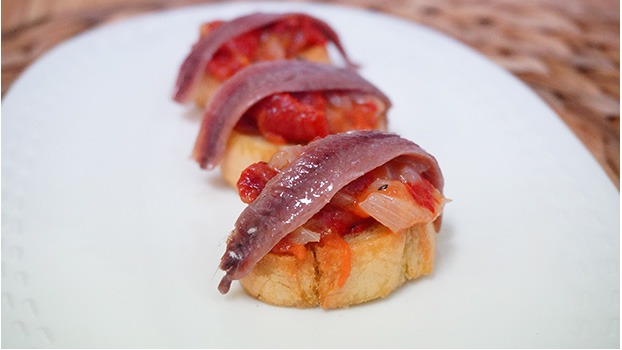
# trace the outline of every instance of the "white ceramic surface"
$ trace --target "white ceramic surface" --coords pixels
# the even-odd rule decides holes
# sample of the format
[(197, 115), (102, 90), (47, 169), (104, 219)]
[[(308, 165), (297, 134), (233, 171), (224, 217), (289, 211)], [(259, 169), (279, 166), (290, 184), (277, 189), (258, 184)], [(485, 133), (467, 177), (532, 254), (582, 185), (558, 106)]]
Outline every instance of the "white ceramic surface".
[[(286, 3), (238, 3), (180, 9), (133, 19), (94, 30), (61, 44), (27, 69), (10, 90), (2, 103), (2, 347), (563, 347), (619, 347), (620, 195), (595, 161), (561, 121), (535, 94), (510, 74), (448, 37), (408, 22), (357, 9)], [(220, 295), (215, 288), (222, 274), (217, 269), (225, 239), (243, 205), (232, 190), (225, 187), (217, 172), (202, 172), (189, 158), (201, 115), (190, 107), (177, 105), (170, 98), (178, 67), (195, 39), (201, 21), (237, 16), (257, 10), (274, 11), (302, 10), (324, 19), (335, 27), (353, 58), (363, 66), (362, 74), (386, 92), (395, 103), (390, 115), (390, 129), (415, 141), (437, 157), (446, 177), (446, 194), (455, 201), (446, 206), (443, 231), (438, 236), (437, 266), (433, 275), (406, 285), (384, 300), (337, 311), (287, 309), (265, 305), (246, 296), (236, 282), (229, 295)]]

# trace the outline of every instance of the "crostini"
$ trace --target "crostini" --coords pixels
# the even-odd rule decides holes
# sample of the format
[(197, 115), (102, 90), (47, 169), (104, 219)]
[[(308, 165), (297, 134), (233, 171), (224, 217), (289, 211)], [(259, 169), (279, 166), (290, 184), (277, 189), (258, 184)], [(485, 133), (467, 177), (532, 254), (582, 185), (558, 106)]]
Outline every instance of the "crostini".
[(372, 84), (353, 71), (330, 65), (303, 61), (279, 60), (253, 64), (239, 72), (222, 84), (207, 105), (193, 151), (193, 157), (201, 167), (210, 169), (220, 164), (224, 178), (230, 186), (235, 186), (242, 170), (252, 163), (269, 160), (278, 150), (287, 145), (306, 144), (314, 139), (351, 130), (387, 130), (386, 114), (391, 105), (390, 99)]
[(238, 280), (248, 294), (268, 304), (295, 307), (321, 307), (327, 309), (346, 307), (386, 296), (405, 282), (432, 272), (435, 258), (435, 239), (441, 225), (441, 217), (446, 200), (443, 194), (443, 176), (435, 158), (414, 143), (391, 133), (376, 131), (352, 131), (318, 139), (305, 146), (295, 146), (282, 149), (269, 163), (261, 162), (252, 165), (243, 172), (238, 183), (239, 196), (249, 205), (240, 215), (229, 238), (220, 265), (225, 274), (219, 285), (220, 293), (227, 293), (233, 280)]
[(240, 70), (256, 62), (283, 59), (306, 60), (327, 63), (331, 61), (326, 47), (331, 41), (341, 54), (347, 67), (354, 67), (343, 47), (336, 32), (326, 22), (303, 13), (254, 13), (226, 21), (217, 20), (203, 24), (200, 29), (200, 36), (183, 62), (178, 73), (173, 99), (181, 103), (192, 101), (202, 108), (220, 85)]

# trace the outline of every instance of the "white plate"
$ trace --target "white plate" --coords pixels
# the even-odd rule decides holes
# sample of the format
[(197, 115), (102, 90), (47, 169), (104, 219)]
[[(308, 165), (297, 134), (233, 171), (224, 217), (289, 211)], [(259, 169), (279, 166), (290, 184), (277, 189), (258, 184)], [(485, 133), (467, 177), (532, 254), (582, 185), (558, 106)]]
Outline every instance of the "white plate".
[[(284, 3), (239, 3), (196, 7), (155, 14), (104, 27), (79, 36), (55, 48), (28, 69), (6, 95), (2, 108), (2, 347), (561, 347), (619, 347), (619, 194), (600, 167), (553, 112), (526, 87), (508, 73), (453, 40), (421, 26), (361, 10), (338, 7)], [(199, 126), (200, 113), (172, 102), (170, 98), (178, 66), (190, 48), (202, 21), (239, 15), (255, 11), (305, 11), (328, 21), (336, 28), (352, 57), (363, 65), (362, 74), (386, 92), (394, 101), (389, 127), (420, 144), (438, 158), (446, 178), (446, 194), (455, 200), (446, 207), (443, 230), (438, 237), (437, 265), (433, 275), (406, 285), (384, 300), (337, 311), (287, 309), (265, 305), (245, 295), (236, 282), (228, 295), (220, 295), (215, 288), (222, 274), (217, 269), (225, 239), (243, 205), (234, 192), (223, 185), (218, 172), (204, 173), (188, 158)]]

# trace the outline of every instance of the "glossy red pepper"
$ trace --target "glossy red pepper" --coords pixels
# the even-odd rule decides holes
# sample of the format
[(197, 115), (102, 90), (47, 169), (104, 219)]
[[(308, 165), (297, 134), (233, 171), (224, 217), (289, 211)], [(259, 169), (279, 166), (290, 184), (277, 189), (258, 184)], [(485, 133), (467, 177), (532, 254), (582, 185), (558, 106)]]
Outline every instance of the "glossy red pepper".
[(341, 235), (345, 235), (351, 233), (353, 228), (357, 227), (357, 224), (365, 219), (361, 217), (344, 207), (331, 203), (329, 203), (310, 219), (305, 226), (313, 231), (325, 234), (329, 231)]
[(305, 144), (318, 137), (324, 137), (329, 134), (328, 123), (324, 111), (311, 104), (304, 103), (295, 98), (291, 94), (283, 93), (273, 95), (267, 98), (261, 111), (257, 117), (257, 123), (260, 133), (269, 141), (280, 144), (291, 143)]
[(265, 98), (250, 108), (236, 125), (235, 129), (240, 132), (250, 134), (259, 134), (273, 143), (282, 144), (288, 143), (305, 144), (317, 138), (321, 138), (331, 134), (354, 130), (365, 130), (374, 129), (378, 122), (378, 107), (370, 101), (359, 103), (352, 103), (350, 108), (329, 119), (327, 114), (328, 109), (336, 107), (330, 105), (326, 93), (310, 91), (312, 92), (288, 93), (278, 93)]
[(242, 173), (237, 183), (238, 193), (243, 202), (249, 204), (253, 202), (260, 194), (269, 180), (277, 174), (277, 171), (269, 166), (266, 162), (257, 162), (247, 167)]
[(207, 70), (219, 80), (224, 80), (230, 77), (235, 73), (253, 62), (253, 57), (255, 52), (259, 46), (261, 30), (255, 30), (244, 34), (231, 40), (222, 46), (214, 55), (207, 65)]
[(435, 212), (437, 205), (439, 204), (437, 199), (433, 195), (435, 189), (432, 184), (428, 181), (422, 178), (422, 180), (414, 184), (410, 183), (405, 183), (406, 186), (410, 194), (417, 203), (421, 206), (427, 209), (431, 212)]

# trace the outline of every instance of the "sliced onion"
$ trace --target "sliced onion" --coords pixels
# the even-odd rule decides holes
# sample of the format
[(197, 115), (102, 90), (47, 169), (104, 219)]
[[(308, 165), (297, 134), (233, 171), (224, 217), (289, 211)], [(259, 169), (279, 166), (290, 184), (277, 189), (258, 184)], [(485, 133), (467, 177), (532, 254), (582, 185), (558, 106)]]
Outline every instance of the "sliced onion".
[(377, 180), (371, 186), (377, 186), (377, 190), (369, 194), (366, 199), (359, 203), (359, 207), (364, 211), (383, 225), (395, 232), (408, 228), (418, 223), (426, 222), (430, 222), (435, 219), (434, 214), (428, 210), (418, 205), (410, 195), (405, 185), (398, 181)]
[(402, 182), (407, 183), (414, 184), (422, 180), (420, 173), (421, 173), (421, 170), (416, 168), (412, 166), (402, 166), (399, 170), (397, 176), (398, 174), (398, 177)]
[(320, 233), (313, 231), (308, 229), (302, 226), (292, 232), (288, 236), (289, 240), (293, 243), (301, 244), (305, 244), (311, 242), (319, 242), (321, 237)]
[(291, 145), (289, 146), (285, 146), (271, 158), (268, 165), (273, 168), (278, 170), (282, 170), (285, 168), (295, 159), (301, 154), (303, 150), (303, 146), (299, 145)]
[(340, 207), (344, 207), (346, 208), (353, 205), (355, 203), (356, 199), (353, 195), (350, 194), (345, 191), (340, 191), (335, 194), (335, 196), (331, 199), (331, 203), (332, 203)]

